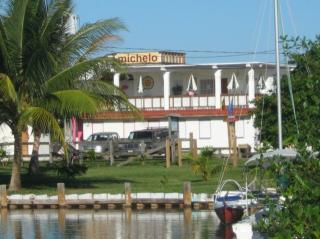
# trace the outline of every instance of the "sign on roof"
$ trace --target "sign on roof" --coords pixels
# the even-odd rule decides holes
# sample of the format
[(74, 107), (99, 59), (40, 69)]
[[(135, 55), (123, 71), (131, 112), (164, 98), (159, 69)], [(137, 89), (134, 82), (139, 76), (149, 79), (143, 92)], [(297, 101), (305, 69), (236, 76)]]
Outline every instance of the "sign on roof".
[(133, 53), (118, 53), (114, 54), (114, 58), (118, 59), (120, 61), (125, 64), (185, 64), (185, 53), (169, 52), (137, 52)]

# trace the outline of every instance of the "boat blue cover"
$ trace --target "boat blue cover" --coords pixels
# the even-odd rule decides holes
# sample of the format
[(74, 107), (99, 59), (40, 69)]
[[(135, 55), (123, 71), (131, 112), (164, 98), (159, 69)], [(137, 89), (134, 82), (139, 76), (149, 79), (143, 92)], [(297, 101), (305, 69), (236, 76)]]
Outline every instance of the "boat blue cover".
[(231, 201), (235, 201), (240, 200), (242, 199), (240, 195), (236, 195), (230, 196), (226, 195), (228, 196), (219, 196), (217, 199), (218, 202)]

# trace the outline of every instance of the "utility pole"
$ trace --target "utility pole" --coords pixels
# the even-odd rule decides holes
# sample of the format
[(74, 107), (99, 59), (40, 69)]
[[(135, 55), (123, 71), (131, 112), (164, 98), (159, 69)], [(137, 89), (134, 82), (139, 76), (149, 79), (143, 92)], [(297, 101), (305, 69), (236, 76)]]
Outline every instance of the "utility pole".
[(279, 8), (279, 2), (278, 0), (274, 0), (274, 5), (275, 25), (275, 38), (276, 58), (276, 62), (277, 82), (277, 101), (278, 121), (278, 148), (281, 150), (283, 148), (282, 139), (282, 118), (281, 99), (281, 91), (280, 72), (280, 60), (279, 41), (279, 26), (278, 21), (279, 11), (278, 6)]

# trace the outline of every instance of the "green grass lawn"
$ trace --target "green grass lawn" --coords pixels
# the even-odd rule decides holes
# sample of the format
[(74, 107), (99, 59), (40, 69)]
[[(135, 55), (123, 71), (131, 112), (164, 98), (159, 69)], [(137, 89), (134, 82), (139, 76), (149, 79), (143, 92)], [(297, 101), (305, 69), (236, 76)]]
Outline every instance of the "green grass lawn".
[[(78, 176), (74, 179), (67, 179), (57, 176), (56, 171), (47, 167), (47, 163), (41, 164), (41, 173), (36, 176), (31, 176), (27, 175), (27, 163), (23, 166), (22, 183), (23, 188), (21, 193), (48, 194), (56, 194), (56, 184), (63, 181), (66, 185), (66, 193), (122, 193), (124, 189), (124, 182), (131, 182), (133, 192), (182, 192), (183, 182), (190, 181), (192, 186), (192, 192), (199, 193), (213, 193), (217, 187), (220, 172), (213, 176), (207, 181), (203, 181), (201, 176), (192, 173), (190, 164), (186, 163), (180, 168), (175, 165), (168, 169), (164, 168), (164, 161), (160, 159), (157, 160), (149, 160), (145, 161), (144, 165), (138, 161), (125, 166), (118, 167), (116, 166), (109, 166), (107, 161), (85, 162), (89, 168), (85, 175)], [(231, 178), (236, 180), (244, 186), (243, 161), (240, 160), (239, 166), (235, 168), (229, 163), (224, 179)], [(0, 166), (0, 184), (9, 184), (11, 168), (10, 166)], [(221, 165), (223, 161), (218, 158), (209, 163), (211, 167)]]

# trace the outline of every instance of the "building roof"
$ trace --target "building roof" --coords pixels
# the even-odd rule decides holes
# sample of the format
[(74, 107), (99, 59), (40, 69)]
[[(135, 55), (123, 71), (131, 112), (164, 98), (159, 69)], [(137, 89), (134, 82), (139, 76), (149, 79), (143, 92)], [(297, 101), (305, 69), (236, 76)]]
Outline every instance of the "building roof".
[[(129, 71), (156, 70), (164, 71), (168, 70), (187, 69), (224, 69), (245, 68), (263, 68), (267, 67), (273, 69), (277, 68), (275, 67), (277, 66), (273, 63), (263, 62), (235, 62), (231, 63), (216, 63), (194, 64), (158, 64), (132, 65), (128, 65), (127, 67)], [(285, 69), (288, 66), (282, 63), (281, 68)], [(294, 65), (289, 65), (289, 68), (292, 69), (294, 68)]]

